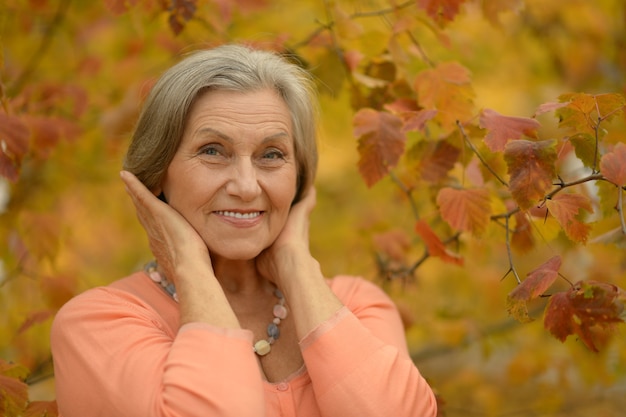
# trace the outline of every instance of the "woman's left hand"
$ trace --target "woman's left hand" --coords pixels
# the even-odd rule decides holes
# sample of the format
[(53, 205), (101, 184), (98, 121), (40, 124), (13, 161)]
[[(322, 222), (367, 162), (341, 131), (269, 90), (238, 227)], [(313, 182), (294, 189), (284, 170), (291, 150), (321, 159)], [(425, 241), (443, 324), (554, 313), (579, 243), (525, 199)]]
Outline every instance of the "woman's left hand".
[(256, 261), (257, 269), (261, 275), (281, 286), (281, 278), (290, 272), (290, 268), (295, 267), (293, 263), (312, 258), (309, 249), (309, 234), (310, 214), (316, 203), (316, 192), (314, 187), (310, 187), (299, 202), (294, 205), (291, 209), (286, 223), (281, 232), (272, 245), (266, 249), (258, 256)]

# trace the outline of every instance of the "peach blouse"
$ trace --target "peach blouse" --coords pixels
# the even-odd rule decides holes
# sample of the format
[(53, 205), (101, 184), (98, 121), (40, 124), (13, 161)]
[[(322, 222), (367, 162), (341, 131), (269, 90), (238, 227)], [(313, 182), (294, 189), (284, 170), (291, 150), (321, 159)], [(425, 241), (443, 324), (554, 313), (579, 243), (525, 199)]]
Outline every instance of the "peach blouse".
[(282, 382), (271, 383), (262, 378), (252, 346), (253, 333), (249, 330), (220, 328), (202, 323), (191, 323), (179, 327), (178, 305), (142, 271), (106, 286), (90, 289), (70, 301), (58, 312), (53, 325), (51, 339), (54, 362), (57, 400), (61, 417), (374, 417), (387, 416), (400, 417), (435, 416), (437, 409), (433, 392), (409, 357), (402, 324), (394, 304), (379, 287), (361, 278), (342, 276), (327, 281), (344, 305), (333, 317), (315, 329), (300, 341), (305, 366)]

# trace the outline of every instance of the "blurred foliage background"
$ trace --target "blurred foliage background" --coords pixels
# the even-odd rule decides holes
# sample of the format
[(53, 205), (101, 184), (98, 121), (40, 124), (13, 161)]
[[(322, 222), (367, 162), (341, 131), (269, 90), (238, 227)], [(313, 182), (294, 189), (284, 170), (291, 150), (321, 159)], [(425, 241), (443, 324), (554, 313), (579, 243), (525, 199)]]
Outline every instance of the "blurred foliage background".
[[(358, 153), (352, 129), (354, 99), (345, 66), (338, 60), (335, 48), (357, 52), (372, 60), (391, 47), (412, 52), (403, 65), (406, 72), (417, 72), (432, 62), (458, 61), (471, 71), (476, 109), (488, 107), (506, 115), (531, 116), (538, 106), (568, 92), (626, 92), (626, 7), (623, 0), (485, 0), (481, 1), (305, 0), (177, 0), (0, 0), (0, 97), (4, 113), (20, 116), (33, 133), (14, 182), (0, 177), (0, 358), (28, 366), (31, 400), (55, 398), (48, 339), (53, 313), (70, 297), (90, 287), (106, 284), (139, 268), (150, 258), (145, 238), (117, 175), (143, 95), (157, 76), (187, 52), (227, 42), (243, 42), (297, 54), (318, 79), (321, 106), (320, 165), (317, 208), (312, 219), (312, 248), (326, 275), (359, 274), (382, 285), (397, 302), (407, 325), (407, 337), (416, 362), (445, 404), (441, 409), (449, 416), (619, 416), (626, 407), (626, 348), (621, 325), (596, 355), (572, 337), (563, 344), (549, 335), (539, 320), (522, 326), (507, 316), (505, 295), (515, 287), (513, 279), (502, 279), (509, 266), (505, 250), (490, 234), (463, 244), (464, 267), (428, 260), (412, 276), (390, 280), (380, 274), (378, 253), (392, 241), (398, 262), (415, 256), (414, 217), (404, 195), (389, 178), (367, 189), (357, 170)], [(626, 286), (626, 257), (624, 249), (590, 245), (571, 248), (563, 262), (568, 276), (574, 280), (590, 277)], [(516, 259), (523, 273), (547, 257), (539, 250)], [(440, 20), (425, 12), (428, 3), (440, 7)], [(397, 35), (404, 24), (413, 39)], [(538, 301), (534, 314), (539, 318), (543, 304)], [(544, 136), (554, 128), (546, 121)], [(459, 14), (445, 15), (457, 5)]]

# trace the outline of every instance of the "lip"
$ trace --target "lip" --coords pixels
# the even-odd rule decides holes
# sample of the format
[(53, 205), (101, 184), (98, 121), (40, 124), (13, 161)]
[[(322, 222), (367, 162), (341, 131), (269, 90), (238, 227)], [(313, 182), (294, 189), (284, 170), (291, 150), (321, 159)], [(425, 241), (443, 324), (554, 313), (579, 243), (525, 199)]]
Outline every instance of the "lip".
[(218, 210), (211, 213), (221, 220), (237, 227), (251, 227), (261, 222), (266, 212), (259, 210)]

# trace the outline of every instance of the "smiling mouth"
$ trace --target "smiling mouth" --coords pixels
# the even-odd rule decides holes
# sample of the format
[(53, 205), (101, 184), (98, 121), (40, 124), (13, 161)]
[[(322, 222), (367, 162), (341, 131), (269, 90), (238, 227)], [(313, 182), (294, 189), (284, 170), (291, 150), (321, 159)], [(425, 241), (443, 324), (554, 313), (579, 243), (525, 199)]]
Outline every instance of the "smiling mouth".
[(246, 213), (241, 213), (229, 211), (216, 211), (215, 213), (222, 216), (227, 217), (229, 217), (239, 219), (252, 219), (256, 218), (260, 216), (262, 212), (259, 211)]

